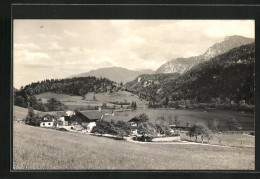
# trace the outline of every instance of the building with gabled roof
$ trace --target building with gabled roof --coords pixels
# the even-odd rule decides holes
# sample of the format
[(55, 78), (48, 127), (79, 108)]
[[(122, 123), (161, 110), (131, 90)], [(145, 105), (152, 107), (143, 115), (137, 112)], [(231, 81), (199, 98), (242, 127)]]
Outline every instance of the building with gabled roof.
[(40, 116), (42, 117), (41, 118), (42, 120), (40, 124), (40, 127), (53, 127), (54, 125), (55, 117), (52, 115), (48, 114), (44, 114)]

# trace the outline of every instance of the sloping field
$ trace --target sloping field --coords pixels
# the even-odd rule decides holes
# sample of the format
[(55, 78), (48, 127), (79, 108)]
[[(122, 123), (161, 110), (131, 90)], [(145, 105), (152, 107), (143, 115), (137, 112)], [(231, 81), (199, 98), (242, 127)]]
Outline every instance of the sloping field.
[(190, 169), (192, 170), (201, 169), (216, 169), (229, 170), (238, 169), (245, 170), (254, 170), (254, 148), (223, 147), (196, 145), (177, 145), (172, 144), (166, 145), (144, 144), (131, 143), (126, 141), (115, 140), (106, 138), (68, 132), (64, 132), (36, 127), (16, 123), (14, 124), (13, 163), (14, 169), (19, 170), (38, 169), (49, 170), (54, 169), (59, 170), (63, 169), (80, 170), (151, 170), (159, 169), (176, 170)]
[(115, 101), (122, 102), (127, 102), (131, 103), (132, 101), (136, 101), (138, 107), (141, 108), (145, 107), (145, 106), (147, 102), (143, 100), (142, 102), (136, 95), (134, 95), (126, 91), (117, 91), (119, 92), (111, 93), (112, 94), (106, 93), (101, 93), (95, 94), (96, 100), (97, 101), (93, 101), (93, 98), (94, 94), (89, 92), (86, 96), (86, 100), (83, 100), (81, 96), (72, 96), (64, 94), (51, 93), (49, 92), (36, 95), (35, 94), (36, 98), (41, 99), (43, 103), (46, 103), (49, 98), (53, 97), (59, 100), (69, 107), (71, 109), (73, 109), (81, 107), (85, 107), (89, 105), (92, 106), (100, 106), (104, 103), (106, 103), (111, 106), (114, 104), (110, 103), (111, 102), (117, 102)]
[[(28, 113), (28, 109), (26, 108), (19, 107), (17, 106), (13, 106), (13, 113), (14, 121), (19, 120), (21, 120), (26, 117), (27, 113)], [(36, 113), (41, 111), (34, 110), (35, 114)]]

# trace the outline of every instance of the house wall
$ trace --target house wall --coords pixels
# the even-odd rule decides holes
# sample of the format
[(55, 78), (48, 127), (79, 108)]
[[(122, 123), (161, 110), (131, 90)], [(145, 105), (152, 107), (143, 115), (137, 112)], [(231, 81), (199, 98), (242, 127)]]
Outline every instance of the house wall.
[(53, 127), (53, 122), (41, 122), (40, 125), (40, 127)]
[(87, 132), (91, 132), (94, 127), (96, 126), (96, 122), (90, 122), (87, 127)]
[(134, 135), (138, 135), (137, 129), (131, 129), (131, 134)]

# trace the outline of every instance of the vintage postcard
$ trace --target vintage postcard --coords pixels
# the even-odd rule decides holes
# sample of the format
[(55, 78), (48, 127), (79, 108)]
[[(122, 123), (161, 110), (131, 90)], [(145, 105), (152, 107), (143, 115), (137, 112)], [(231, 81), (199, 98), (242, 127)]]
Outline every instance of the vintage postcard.
[(20, 170), (255, 170), (255, 121), (254, 117), (255, 103), (255, 20), (106, 20), (94, 20), (14, 19), (13, 25), (13, 170)]

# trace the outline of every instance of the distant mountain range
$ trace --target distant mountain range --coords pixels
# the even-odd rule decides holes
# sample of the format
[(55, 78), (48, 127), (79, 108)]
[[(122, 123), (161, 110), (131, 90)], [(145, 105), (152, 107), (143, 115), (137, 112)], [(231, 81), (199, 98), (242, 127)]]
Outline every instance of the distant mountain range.
[(161, 66), (157, 69), (156, 73), (178, 73), (182, 74), (189, 70), (194, 66), (202, 62), (208, 61), (210, 59), (226, 52), (236, 47), (237, 47), (254, 42), (254, 39), (236, 35), (234, 36), (229, 36), (225, 37), (224, 41), (219, 43), (217, 43), (212, 46), (202, 55), (186, 58), (178, 58), (167, 62)]
[(255, 60), (254, 43), (245, 45), (232, 49), (225, 53), (212, 58), (209, 60), (198, 64), (183, 74), (169, 73), (163, 74), (165, 73), (150, 75), (141, 75), (131, 82), (126, 83), (128, 90), (141, 94), (148, 95), (148, 101), (149, 99), (149, 84), (155, 87), (158, 97), (162, 100), (168, 97), (173, 101), (185, 99), (188, 100), (193, 100), (199, 102), (209, 102), (211, 98), (217, 98), (233, 100), (237, 102), (244, 99), (249, 104), (254, 104), (254, 74), (255, 76), (254, 68)]
[(125, 68), (119, 67), (110, 67), (106, 68), (100, 68), (96, 70), (92, 70), (88, 72), (75, 75), (74, 75), (67, 78), (80, 77), (94, 76), (97, 77), (105, 77), (109, 79), (118, 83), (122, 82), (125, 84), (126, 82), (134, 80), (136, 77), (142, 74), (150, 74), (154, 73), (154, 71), (149, 69), (137, 70), (129, 70)]

